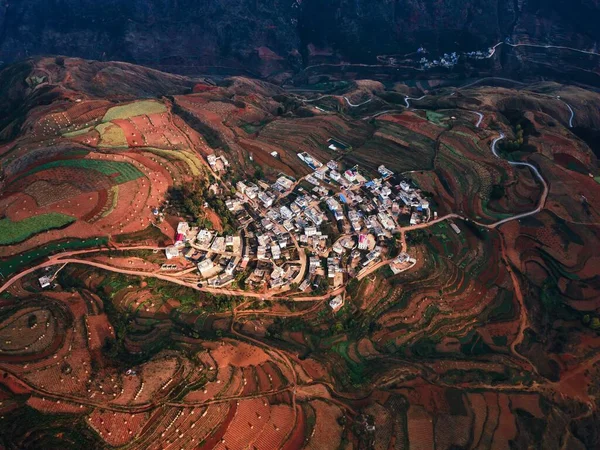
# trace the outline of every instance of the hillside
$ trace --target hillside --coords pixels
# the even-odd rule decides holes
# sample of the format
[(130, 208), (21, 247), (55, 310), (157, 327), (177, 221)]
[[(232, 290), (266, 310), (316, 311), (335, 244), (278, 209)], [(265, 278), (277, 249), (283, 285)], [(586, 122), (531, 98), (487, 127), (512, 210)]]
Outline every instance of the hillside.
[(311, 84), (303, 93), (250, 77), (189, 78), (126, 63), (43, 56), (7, 66), (0, 77), (0, 193), (0, 447), (36, 449), (166, 448), (351, 449), (423, 448), (450, 449), (597, 449), (600, 381), (600, 233), (599, 94), (586, 88), (546, 81), (531, 83), (494, 78), (387, 83), (367, 79)]
[[(179, 1), (176, 6), (155, 0), (109, 1), (99, 3), (88, 0), (75, 2), (68, 0), (55, 1), (36, 0), (25, 2), (5, 2), (0, 5), (0, 53), (4, 64), (31, 56), (56, 54), (102, 60), (121, 60), (154, 67), (171, 72), (236, 74), (285, 80), (305, 67), (323, 63), (336, 64), (342, 62), (375, 64), (379, 55), (408, 54), (423, 46), (434, 56), (444, 52), (484, 50), (508, 37), (513, 43), (549, 44), (587, 50), (596, 49), (600, 38), (597, 25), (600, 20), (600, 7), (597, 2), (578, 0), (568, 3), (559, 0), (516, 2), (512, 0), (474, 0), (437, 2), (430, 0), (359, 1), (333, 0), (324, 3), (318, 0), (257, 2), (253, 0), (234, 1), (212, 0), (203, 2)], [(524, 72), (531, 76), (568, 74), (568, 69), (545, 63), (537, 51), (509, 51), (486, 70), (496, 74), (515, 75)], [(577, 69), (588, 68), (589, 61), (573, 60), (573, 54), (555, 55)], [(593, 61), (597, 72), (598, 58)]]

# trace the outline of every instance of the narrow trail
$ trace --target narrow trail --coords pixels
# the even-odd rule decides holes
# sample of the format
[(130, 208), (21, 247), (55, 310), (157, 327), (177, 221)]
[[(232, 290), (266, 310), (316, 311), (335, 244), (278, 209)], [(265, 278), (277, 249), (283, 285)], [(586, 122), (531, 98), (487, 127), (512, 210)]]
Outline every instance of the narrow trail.
[(511, 266), (506, 250), (506, 245), (505, 236), (501, 233), (499, 233), (501, 244), (501, 252), (505, 267), (511, 278), (516, 298), (519, 304), (519, 326), (517, 335), (510, 345), (511, 353), (516, 357), (528, 363), (536, 374), (539, 375), (537, 368), (524, 356), (518, 352), (517, 347), (524, 341), (524, 334), (529, 324), (529, 319), (522, 292), (519, 281)]

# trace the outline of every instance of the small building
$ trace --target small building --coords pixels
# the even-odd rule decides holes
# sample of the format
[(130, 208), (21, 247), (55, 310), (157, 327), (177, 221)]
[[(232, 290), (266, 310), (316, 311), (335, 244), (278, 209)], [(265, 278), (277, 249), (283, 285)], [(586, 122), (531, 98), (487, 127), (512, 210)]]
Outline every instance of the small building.
[(301, 284), (300, 284), (298, 288), (301, 292), (305, 292), (308, 288), (310, 285), (310, 280), (308, 279), (304, 279), (306, 280), (303, 280)]
[(209, 258), (208, 258), (206, 259), (205, 259), (199, 263), (198, 263), (197, 267), (199, 271), (202, 275), (204, 277), (206, 277), (214, 267), (214, 265), (213, 261)]
[(236, 189), (243, 194), (245, 194), (248, 187), (244, 182), (240, 181), (239, 180), (236, 184)]
[(166, 258), (169, 260), (174, 258), (179, 257), (180, 253), (179, 248), (178, 248), (175, 246), (168, 246), (167, 248), (166, 246), (165, 252)]
[(43, 276), (38, 279), (40, 286), (43, 289), (45, 289), (51, 286), (52, 280), (52, 278), (51, 277), (46, 275), (47, 276)]
[(339, 295), (335, 297), (329, 302), (329, 305), (335, 313), (337, 311), (343, 306), (344, 302), (343, 297)]
[(453, 229), (456, 234), (460, 234), (461, 232), (460, 228), (454, 223), (450, 223), (451, 228)]
[(273, 259), (276, 260), (280, 259), (281, 257), (281, 247), (280, 249), (279, 245), (273, 244), (271, 247), (271, 251)]
[(185, 235), (190, 229), (190, 227), (188, 223), (186, 222), (179, 222), (177, 228), (177, 234), (181, 234)]
[(368, 248), (368, 235), (366, 234), (361, 234), (359, 235), (358, 244), (358, 249), (361, 250), (367, 250)]
[(309, 260), (309, 271), (312, 273), (318, 269), (321, 268), (321, 262), (319, 258), (314, 256), (311, 256)]
[(355, 170), (351, 169), (345, 171), (344, 176), (350, 183), (355, 182), (357, 178), (357, 173)]
[(294, 216), (294, 214), (291, 209), (286, 206), (281, 206), (280, 209), (280, 213), (281, 217), (285, 220), (289, 220), (293, 218)]
[(207, 229), (203, 229), (198, 232), (197, 237), (197, 241), (198, 245), (203, 246), (209, 246), (212, 241), (213, 237), (213, 232)]
[(385, 165), (380, 165), (378, 169), (378, 171), (382, 176), (385, 179), (392, 177), (394, 174), (393, 172), (385, 167)]
[(272, 206), (274, 200), (270, 195), (266, 193), (261, 191), (258, 195), (259, 200), (262, 202), (265, 208), (268, 208)]

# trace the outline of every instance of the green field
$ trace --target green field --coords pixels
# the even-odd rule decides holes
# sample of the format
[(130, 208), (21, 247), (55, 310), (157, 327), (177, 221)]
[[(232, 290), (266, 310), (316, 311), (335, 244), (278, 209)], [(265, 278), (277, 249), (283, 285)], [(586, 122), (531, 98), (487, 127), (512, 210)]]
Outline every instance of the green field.
[(28, 266), (32, 265), (33, 262), (61, 251), (77, 250), (89, 248), (106, 246), (109, 238), (103, 237), (82, 240), (76, 239), (69, 240), (65, 242), (53, 242), (46, 245), (12, 257), (6, 260), (0, 261), (0, 275), (5, 278), (19, 271)]
[(116, 184), (121, 184), (139, 178), (144, 175), (138, 169), (129, 163), (121, 162), (99, 160), (87, 159), (74, 159), (72, 160), (53, 161), (39, 166), (27, 173), (27, 176), (37, 172), (54, 168), (64, 167), (81, 168), (81, 169), (94, 170), (108, 176), (116, 175), (112, 181)]
[(31, 217), (18, 222), (14, 222), (7, 218), (0, 219), (0, 245), (6, 245), (15, 244), (24, 241), (30, 237), (41, 232), (49, 230), (63, 227), (75, 221), (74, 217), (57, 213), (50, 213)]
[(131, 103), (120, 106), (116, 106), (108, 110), (102, 120), (102, 122), (109, 122), (116, 119), (125, 119), (136, 116), (161, 113), (166, 112), (166, 107), (161, 103), (154, 100), (145, 100)]
[(445, 124), (446, 117), (445, 115), (435, 112), (436, 111), (427, 110), (426, 112), (426, 116), (427, 120), (439, 126), (446, 127), (446, 122)]

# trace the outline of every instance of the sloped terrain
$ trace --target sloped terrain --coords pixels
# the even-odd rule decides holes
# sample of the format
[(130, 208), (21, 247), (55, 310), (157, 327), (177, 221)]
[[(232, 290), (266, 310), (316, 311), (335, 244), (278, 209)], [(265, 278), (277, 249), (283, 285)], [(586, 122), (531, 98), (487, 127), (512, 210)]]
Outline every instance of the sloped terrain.
[[(598, 156), (588, 137), (600, 129), (599, 94), (554, 83), (507, 86), (435, 86), (426, 91), (407, 85), (384, 86), (374, 81), (349, 82), (329, 94), (292, 92), (266, 82), (236, 76), (218, 82), (170, 75), (122, 63), (103, 63), (42, 57), (2, 70), (0, 104), (7, 112), (0, 123), (0, 227), (8, 231), (0, 239), (0, 445), (9, 448), (211, 448), (230, 449), (445, 448), (596, 448), (600, 367), (599, 203), (600, 191)], [(343, 173), (355, 167), (368, 179), (378, 178), (382, 164), (423, 191), (435, 215), (415, 225), (400, 206), (395, 233), (369, 238), (384, 254), (364, 269), (350, 263), (327, 284), (281, 291), (250, 283), (271, 277), (254, 253), (258, 238), (249, 222), (262, 222), (266, 215), (239, 213), (233, 203), (240, 198), (239, 181), (267, 185), (285, 175), (294, 199), (324, 190), (368, 197), (367, 187), (337, 188), (330, 179), (316, 181), (303, 153), (324, 164), (331, 162)], [(227, 270), (239, 253), (241, 270), (223, 287), (207, 285), (197, 272), (199, 246), (179, 246), (186, 255), (167, 260), (164, 249), (180, 239), (182, 221), (225, 238), (234, 235), (241, 243), (210, 251), (217, 270)], [(283, 271), (306, 266), (307, 252), (291, 239), (278, 266)], [(327, 218), (322, 229), (341, 241), (350, 236), (348, 223), (335, 228)], [(415, 263), (393, 266), (400, 251)], [(329, 302), (339, 295), (343, 304), (334, 310)]]

